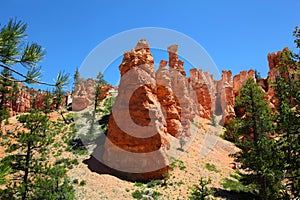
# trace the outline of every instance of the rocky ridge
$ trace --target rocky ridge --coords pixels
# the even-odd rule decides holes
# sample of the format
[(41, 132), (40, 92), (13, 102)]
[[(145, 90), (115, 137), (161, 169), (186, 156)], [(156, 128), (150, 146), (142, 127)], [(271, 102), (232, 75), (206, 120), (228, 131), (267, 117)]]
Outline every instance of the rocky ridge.
[[(105, 143), (103, 159), (106, 164), (112, 168), (126, 171), (131, 180), (146, 180), (160, 178), (168, 171), (168, 157), (165, 152), (169, 147), (169, 135), (177, 138), (190, 136), (190, 122), (197, 116), (210, 120), (213, 115), (222, 115), (220, 125), (227, 125), (236, 115), (234, 108), (235, 97), (239, 95), (240, 90), (248, 78), (252, 78), (256, 81), (255, 70), (243, 71), (233, 77), (231, 71), (223, 70), (221, 80), (214, 80), (213, 75), (200, 69), (194, 68), (190, 70), (190, 77), (187, 77), (184, 68), (184, 62), (178, 58), (178, 45), (172, 45), (168, 47), (169, 61), (162, 60), (157, 71), (154, 70), (154, 59), (150, 51), (150, 47), (146, 40), (140, 40), (132, 51), (124, 53), (123, 61), (119, 67), (121, 78), (120, 84), (118, 90), (118, 95), (109, 121), (107, 139)], [(264, 88), (269, 89), (269, 80), (274, 78), (274, 67), (277, 63), (279, 59), (280, 53), (268, 55), (270, 66), (269, 76), (265, 79), (260, 80)], [(132, 155), (127, 152), (142, 154), (140, 153), (148, 153), (147, 157), (131, 159)], [(271, 90), (264, 90), (271, 100), (272, 93)], [(159, 163), (160, 167), (158, 170), (154, 163)], [(146, 173), (138, 170), (142, 169), (147, 169)], [(138, 163), (143, 163), (142, 168)], [(151, 152), (156, 152), (153, 154), (149, 154)]]
[(18, 83), (14, 92), (14, 93), (6, 97), (5, 98), (4, 108), (8, 110), (10, 116), (13, 116), (27, 112), (29, 112), (31, 108), (42, 108), (44, 105), (44, 99), (46, 95), (46, 92), (38, 90), (32, 89), (34, 88), (29, 88), (23, 84), (22, 83)]

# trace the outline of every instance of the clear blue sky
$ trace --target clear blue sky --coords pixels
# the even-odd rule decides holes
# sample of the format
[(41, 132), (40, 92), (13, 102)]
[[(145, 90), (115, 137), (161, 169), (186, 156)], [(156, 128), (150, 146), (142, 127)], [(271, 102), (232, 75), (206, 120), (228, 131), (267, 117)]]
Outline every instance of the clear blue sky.
[(268, 71), (267, 58), (268, 53), (280, 50), (287, 46), (294, 49), (292, 31), (296, 25), (300, 26), (299, 0), (260, 0), (243, 1), (239, 0), (183, 1), (175, 0), (169, 1), (110, 1), (90, 0), (86, 1), (72, 0), (54, 0), (42, 1), (26, 0), (22, 1), (18, 0), (1, 1), (0, 21), (2, 26), (13, 16), (28, 23), (28, 41), (33, 41), (38, 43), (46, 49), (47, 55), (42, 63), (43, 75), (43, 81), (51, 82), (61, 69), (73, 74), (76, 67), (80, 67), (85, 58), (97, 45), (113, 35), (133, 28), (150, 27), (161, 27), (176, 30), (189, 36), (198, 42), (209, 54), (220, 69), (231, 69), (234, 75), (243, 69), (255, 68), (265, 77)]

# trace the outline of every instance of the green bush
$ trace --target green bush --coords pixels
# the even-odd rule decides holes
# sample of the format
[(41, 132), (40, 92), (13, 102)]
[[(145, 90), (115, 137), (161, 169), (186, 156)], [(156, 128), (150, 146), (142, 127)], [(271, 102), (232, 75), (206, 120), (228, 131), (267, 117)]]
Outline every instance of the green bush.
[(158, 186), (158, 185), (162, 185), (163, 181), (161, 180), (153, 180), (151, 181), (146, 184), (148, 188), (152, 188)]
[(79, 184), (78, 179), (74, 179), (73, 182), (73, 184), (78, 184), (78, 182)]
[(221, 171), (219, 170), (218, 170), (214, 164), (206, 163), (205, 166), (207, 170), (212, 171), (218, 173)]
[(86, 181), (85, 180), (81, 180), (79, 184), (79, 186), (83, 186), (86, 185)]
[(174, 167), (179, 167), (180, 170), (186, 170), (186, 166), (185, 166), (183, 161), (175, 159), (176, 158), (171, 157), (171, 159), (170, 170), (172, 171), (176, 168)]
[(184, 161), (178, 160), (178, 166), (180, 170), (185, 170), (186, 168), (186, 167), (183, 162)]
[(143, 200), (151, 199), (156, 200), (160, 199), (162, 195), (160, 192), (153, 190), (148, 190), (144, 189), (142, 190), (135, 190), (132, 194), (132, 196), (134, 199)]
[(198, 185), (196, 184), (195, 184), (189, 189), (193, 190), (191, 192), (191, 196), (188, 198), (191, 200), (207, 200), (212, 199), (208, 197), (214, 193), (214, 192), (207, 187), (207, 185), (211, 183), (211, 181), (209, 178), (208, 180), (201, 178)]
[(225, 189), (232, 191), (239, 192), (249, 192), (254, 194), (256, 189), (254, 184), (252, 184), (244, 185), (242, 181), (240, 176), (236, 174), (230, 175), (233, 178), (224, 178), (222, 184), (221, 182), (221, 186)]
[(133, 185), (139, 187), (144, 187), (144, 184), (140, 182), (137, 182)]

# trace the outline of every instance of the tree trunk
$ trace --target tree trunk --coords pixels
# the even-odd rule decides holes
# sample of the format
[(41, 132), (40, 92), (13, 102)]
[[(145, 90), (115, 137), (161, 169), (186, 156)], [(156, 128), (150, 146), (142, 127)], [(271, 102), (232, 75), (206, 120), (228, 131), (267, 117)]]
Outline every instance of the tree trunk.
[(29, 171), (29, 167), (31, 152), (31, 142), (30, 140), (27, 144), (27, 148), (26, 159), (24, 173), (25, 173), (24, 175), (23, 182), (25, 189), (24, 193), (22, 195), (22, 200), (25, 200), (28, 192), (28, 179)]
[(98, 94), (97, 95), (96, 93), (95, 98), (94, 108), (92, 116), (90, 129), (89, 133), (92, 134), (93, 132), (95, 120), (96, 113), (98, 102), (97, 96)]
[(95, 120), (96, 111), (94, 109), (92, 116), (90, 129), (89, 133), (92, 134), (93, 132)]
[(60, 112), (59, 112), (62, 117), (64, 122), (66, 123), (64, 124), (69, 124), (69, 123), (64, 116), (62, 111)]
[(267, 185), (267, 181), (265, 176), (261, 175), (260, 178), (260, 195), (262, 199), (268, 199), (266, 192)]

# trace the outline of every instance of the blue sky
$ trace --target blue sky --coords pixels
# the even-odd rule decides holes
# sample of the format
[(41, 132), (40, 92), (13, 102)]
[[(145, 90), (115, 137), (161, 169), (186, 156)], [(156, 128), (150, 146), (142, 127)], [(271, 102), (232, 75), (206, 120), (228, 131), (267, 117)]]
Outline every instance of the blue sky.
[[(230, 70), (235, 74), (242, 70), (253, 68), (261, 72), (262, 76), (266, 76), (268, 71), (267, 58), (268, 53), (280, 50), (287, 46), (294, 50), (292, 31), (296, 25), (300, 26), (300, 15), (299, 11), (300, 1), (296, 0), (269, 0), (261, 1), (255, 0), (247, 1), (233, 0), (223, 1), (219, 0), (203, 1), (179, 1), (174, 0), (170, 1), (102, 1), (91, 0), (87, 1), (69, 0), (36, 1), (32, 0), (12, 0), (1, 2), (0, 21), (2, 26), (13, 16), (28, 23), (28, 41), (35, 41), (45, 48), (47, 53), (42, 65), (43, 72), (43, 81), (51, 82), (60, 70), (64, 70), (72, 75), (76, 67), (80, 67), (85, 59), (96, 46), (110, 37), (121, 32), (135, 28), (150, 27), (160, 27), (174, 30), (183, 33), (196, 41), (206, 50), (217, 66), (219, 70), (225, 69)], [(113, 77), (118, 77), (117, 73), (106, 77), (109, 81)], [(116, 69), (119, 64), (117, 59), (114, 63)]]

